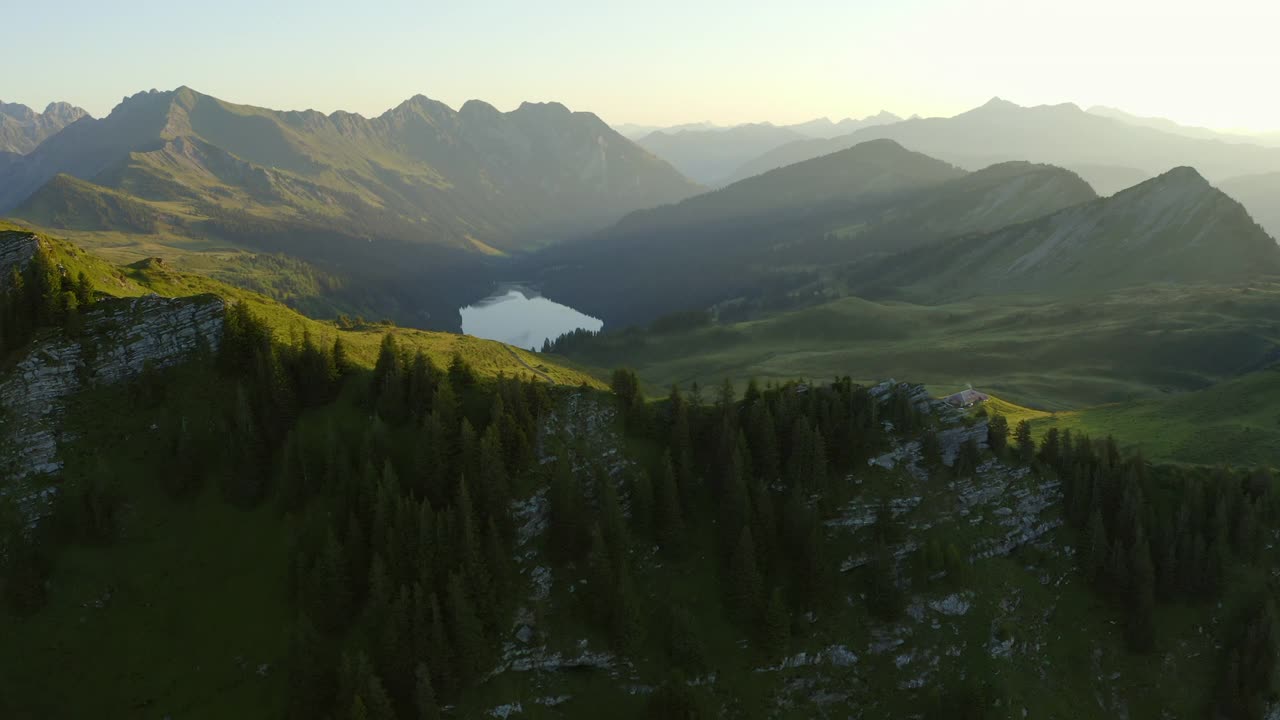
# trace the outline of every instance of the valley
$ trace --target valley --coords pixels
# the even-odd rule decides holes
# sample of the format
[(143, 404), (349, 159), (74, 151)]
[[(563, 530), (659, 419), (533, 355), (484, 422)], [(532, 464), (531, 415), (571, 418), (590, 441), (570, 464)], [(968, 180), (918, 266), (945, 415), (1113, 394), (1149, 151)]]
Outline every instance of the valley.
[(0, 265), (0, 717), (373, 718), (638, 718), (1270, 718), (1280, 711), (1280, 622), (1274, 604), (1280, 509), (1280, 254), (1272, 211), (1280, 152), (1267, 142), (1098, 107), (1016, 105), (999, 99), (952, 117), (622, 128), (557, 103), (523, 103), (506, 113), (475, 99), (454, 108), (419, 95), (375, 117), (239, 105), (185, 88), (132, 94), (100, 120), (63, 103), (42, 113), (0, 104)]

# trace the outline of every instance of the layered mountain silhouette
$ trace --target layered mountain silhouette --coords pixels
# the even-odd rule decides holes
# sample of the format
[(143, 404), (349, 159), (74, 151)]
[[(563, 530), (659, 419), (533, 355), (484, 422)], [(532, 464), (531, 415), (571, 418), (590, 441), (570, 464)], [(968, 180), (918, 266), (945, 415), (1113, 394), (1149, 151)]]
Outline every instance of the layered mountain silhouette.
[(883, 111), (879, 114), (860, 119), (846, 118), (837, 122), (824, 118), (787, 126), (777, 126), (769, 123), (745, 124), (732, 127), (720, 127), (704, 123), (657, 130), (637, 138), (638, 144), (670, 163), (687, 176), (704, 185), (721, 186), (744, 163), (764, 153), (791, 142), (814, 138), (828, 138), (848, 134), (861, 128), (900, 121), (900, 117)]
[(0, 210), (43, 224), (111, 228), (109, 218), (76, 216), (76, 201), (58, 218), (42, 213), (62, 190), (73, 189), (82, 198), (92, 187), (63, 181), (46, 188), (35, 201), (21, 205), (61, 174), (156, 205), (185, 232), (237, 235), (321, 229), (327, 232), (487, 252), (514, 250), (595, 230), (636, 209), (677, 201), (693, 194), (698, 188), (668, 165), (625, 140), (591, 113), (574, 113), (559, 104), (525, 104), (506, 114), (480, 101), (470, 101), (457, 111), (420, 95), (372, 120), (351, 113), (283, 112), (233, 104), (183, 88), (175, 91), (143, 93), (124, 100), (106, 119), (79, 122), (0, 170)]
[(1181, 136), (1202, 139), (1217, 140), (1225, 142), (1253, 144), (1272, 146), (1280, 145), (1280, 135), (1272, 133), (1250, 134), (1226, 132), (1200, 127), (1184, 125), (1165, 118), (1136, 115), (1116, 108), (1104, 106), (1093, 106), (1088, 109), (1089, 113), (1118, 120), (1127, 124), (1150, 128)]
[(1275, 238), (1280, 239), (1280, 172), (1234, 178), (1220, 183), (1219, 188), (1248, 208), (1256, 221)]
[(1009, 159), (1048, 163), (1074, 170), (1106, 195), (1116, 190), (1117, 175), (1154, 176), (1176, 166), (1192, 166), (1212, 180), (1280, 170), (1280, 149), (1183, 136), (1090, 113), (1070, 104), (1025, 108), (997, 98), (978, 108), (950, 118), (924, 118), (868, 128), (834, 139), (800, 141), (784, 145), (743, 165), (732, 177), (741, 179), (878, 138), (890, 138), (909, 148), (972, 170)]
[(668, 162), (688, 177), (705, 185), (714, 185), (732, 172), (745, 161), (787, 143), (809, 137), (792, 129), (764, 123), (743, 125), (725, 129), (662, 131), (653, 132), (636, 141), (640, 146)]
[(1239, 203), (1209, 184), (1195, 169), (1182, 166), (1111, 197), (1071, 207), (1039, 219), (990, 232), (938, 242), (857, 269), (855, 286), (872, 296), (890, 295), (925, 302), (944, 302), (980, 295), (1023, 294), (1041, 296), (1066, 296), (1163, 283), (1231, 283), (1280, 274), (1280, 249)]
[(612, 228), (586, 240), (549, 249), (536, 256), (536, 276), (548, 293), (615, 326), (647, 321), (668, 312), (708, 306), (732, 298), (778, 292), (807, 282), (823, 268), (907, 249), (958, 233), (982, 232), (1038, 217), (1097, 197), (1088, 185), (1074, 174), (1059, 168), (1014, 162), (971, 173), (882, 139), (766, 173), (675, 205), (632, 214)]
[(830, 138), (848, 134), (863, 128), (892, 123), (901, 121), (903, 118), (887, 111), (882, 111), (877, 114), (857, 119), (848, 117), (838, 121), (833, 121), (828, 118), (820, 118), (806, 122), (792, 125), (786, 127), (803, 135), (815, 138)]
[(634, 141), (655, 132), (673, 133), (687, 131), (697, 131), (727, 129), (726, 127), (707, 121), (702, 121), (671, 126), (651, 125), (628, 123), (612, 125), (613, 129), (623, 136)]
[(7, 103), (0, 101), (0, 154), (13, 154), (22, 155), (30, 152), (46, 139), (60, 131), (67, 126), (83, 118), (88, 117), (88, 113), (82, 109), (63, 102), (50, 103), (41, 114), (22, 104)]

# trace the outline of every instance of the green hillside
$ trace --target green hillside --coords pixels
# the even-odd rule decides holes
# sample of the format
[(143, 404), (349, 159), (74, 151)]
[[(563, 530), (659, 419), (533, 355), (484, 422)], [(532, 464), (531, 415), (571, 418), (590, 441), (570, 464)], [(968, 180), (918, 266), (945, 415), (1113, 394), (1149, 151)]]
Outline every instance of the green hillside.
[(1053, 427), (1100, 436), (1110, 435), (1126, 446), (1139, 450), (1149, 457), (1178, 462), (1200, 464), (1228, 463), (1239, 466), (1257, 465), (1280, 466), (1280, 370), (1273, 366), (1196, 391), (1173, 394), (1127, 403), (1110, 404), (1057, 413), (1037, 420), (1035, 424), (1039, 433)]
[[(589, 113), (571, 113), (561, 105), (526, 104), (506, 114), (475, 100), (458, 111), (419, 95), (373, 120), (348, 113), (284, 112), (233, 104), (183, 88), (170, 92), (141, 94), (125, 100), (108, 118), (91, 122), (57, 138), (10, 171), (0, 198), (0, 210), (13, 209), (60, 172), (154, 203), (175, 203), (212, 233), (228, 223), (276, 220), (304, 227), (323, 225), (358, 238), (374, 236), (474, 250), (474, 242), (510, 249), (599, 227), (630, 211), (685, 198), (697, 189), (671, 168), (619, 136)], [(16, 214), (37, 223), (55, 219), (36, 205), (19, 208)], [(104, 221), (97, 230), (120, 229)]]
[(1097, 197), (1079, 177), (1058, 168), (1011, 162), (970, 174), (887, 141), (878, 141), (774, 171), (675, 205), (632, 214), (610, 230), (583, 241), (547, 249), (529, 259), (529, 271), (552, 296), (603, 319), (611, 328), (646, 322), (670, 312), (704, 308), (733, 299), (765, 306), (794, 305), (793, 296), (825, 291), (842, 266), (870, 257), (909, 250), (943, 238), (992, 230), (1045, 215)]
[[(38, 235), (42, 250), (63, 275), (74, 279), (83, 272), (100, 296), (133, 297), (153, 293), (166, 297), (214, 295), (234, 303), (244, 303), (255, 317), (266, 323), (274, 335), (283, 342), (297, 342), (309, 334), (317, 342), (332, 342), (339, 338), (349, 347), (351, 360), (361, 366), (372, 367), (385, 336), (392, 335), (409, 351), (422, 350), (433, 362), (446, 367), (455, 353), (459, 353), (481, 376), (492, 377), (502, 374), (534, 378), (544, 375), (558, 383), (600, 387), (602, 382), (588, 371), (579, 370), (557, 359), (493, 341), (452, 333), (434, 332), (369, 323), (356, 327), (337, 327), (334, 323), (315, 320), (263, 295), (200, 275), (172, 269), (163, 259), (154, 258), (122, 267), (113, 265), (72, 244), (54, 237)], [(0, 244), (31, 235), (29, 230), (0, 222)]]
[(0, 101), (0, 156), (9, 153), (20, 155), (29, 153), (47, 138), (57, 133), (67, 126), (88, 115), (83, 109), (59, 102), (49, 103), (44, 112), (39, 113), (25, 105)]
[(856, 285), (866, 292), (935, 302), (984, 294), (1078, 295), (1150, 284), (1229, 283), (1280, 274), (1280, 248), (1250, 217), (1241, 205), (1213, 187), (1191, 168), (1179, 168), (1115, 195), (985, 234), (945, 241), (851, 271)]
[(236, 251), (286, 255), (336, 279), (343, 289), (309, 294), (294, 304), (330, 316), (368, 311), (410, 326), (456, 331), (457, 312), (492, 275), (493, 258), (561, 241), (605, 227), (630, 212), (684, 199), (700, 189), (664, 162), (618, 135), (591, 113), (573, 112), (558, 104), (525, 104), (506, 114), (475, 100), (456, 110), (419, 95), (374, 119), (348, 113), (286, 112), (233, 104), (182, 87), (176, 91), (142, 93), (126, 99), (106, 118), (78, 123), (25, 156), (0, 161), (0, 212), (50, 232), (65, 234), (121, 263), (160, 255), (187, 269), (216, 274), (257, 290), (290, 281), (285, 271), (263, 283), (261, 267), (255, 272), (228, 258)]
[(741, 384), (751, 377), (777, 380), (793, 377), (827, 378), (847, 374), (867, 381), (902, 376), (937, 387), (961, 388), (967, 383), (1024, 405), (1045, 409), (1079, 408), (1200, 388), (1271, 363), (1280, 334), (1280, 285), (1263, 281), (1237, 286), (1157, 286), (1070, 299), (1033, 297), (983, 297), (960, 303), (931, 306), (848, 297), (740, 323), (703, 321), (679, 330), (654, 329), (608, 332), (597, 338), (570, 338), (557, 344), (556, 350), (596, 366), (627, 365), (638, 368), (643, 378), (658, 388), (695, 381), (706, 384), (727, 376)]

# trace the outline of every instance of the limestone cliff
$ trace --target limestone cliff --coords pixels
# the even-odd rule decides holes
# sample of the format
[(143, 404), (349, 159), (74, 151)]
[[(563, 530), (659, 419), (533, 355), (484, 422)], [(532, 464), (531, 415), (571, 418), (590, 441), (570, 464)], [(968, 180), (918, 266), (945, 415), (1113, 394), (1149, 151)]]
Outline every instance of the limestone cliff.
[(39, 239), (33, 234), (21, 234), (11, 233), (6, 236), (3, 242), (0, 242), (0, 288), (5, 288), (11, 271), (15, 267), (22, 269), (30, 262), (39, 248)]
[(102, 301), (84, 315), (82, 331), (74, 338), (61, 329), (49, 330), (38, 336), (15, 364), (0, 372), (0, 495), (13, 497), (29, 518), (44, 513), (54, 493), (62, 463), (58, 456), (58, 443), (64, 438), (61, 420), (66, 399), (81, 388), (102, 383), (116, 383), (138, 375), (147, 366), (159, 369), (177, 364), (202, 347), (216, 350), (222, 338), (225, 303), (212, 295), (175, 299), (153, 296)]

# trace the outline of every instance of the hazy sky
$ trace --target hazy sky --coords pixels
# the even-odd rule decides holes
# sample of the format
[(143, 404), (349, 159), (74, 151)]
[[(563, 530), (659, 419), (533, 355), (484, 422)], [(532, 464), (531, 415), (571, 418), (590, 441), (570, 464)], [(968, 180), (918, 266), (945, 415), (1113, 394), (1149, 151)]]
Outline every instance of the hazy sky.
[(665, 124), (700, 120), (798, 122), (818, 116), (864, 116), (884, 108), (901, 114), (952, 115), (997, 95), (1021, 104), (1059, 103), (1103, 104), (1208, 127), (1280, 128), (1280, 2), (1261, 0), (794, 0), (648, 0), (644, 2), (541, 0), (366, 0), (225, 0), (197, 3), (169, 0), (18, 2), (4, 12), (10, 56), (0, 80), (0, 99), (42, 107), (51, 100), (67, 100), (101, 117), (128, 93), (186, 85), (230, 101), (286, 109), (348, 110), (374, 116), (419, 92), (457, 107), (474, 97), (508, 110), (523, 100), (559, 100), (574, 109), (592, 110), (608, 121)]

